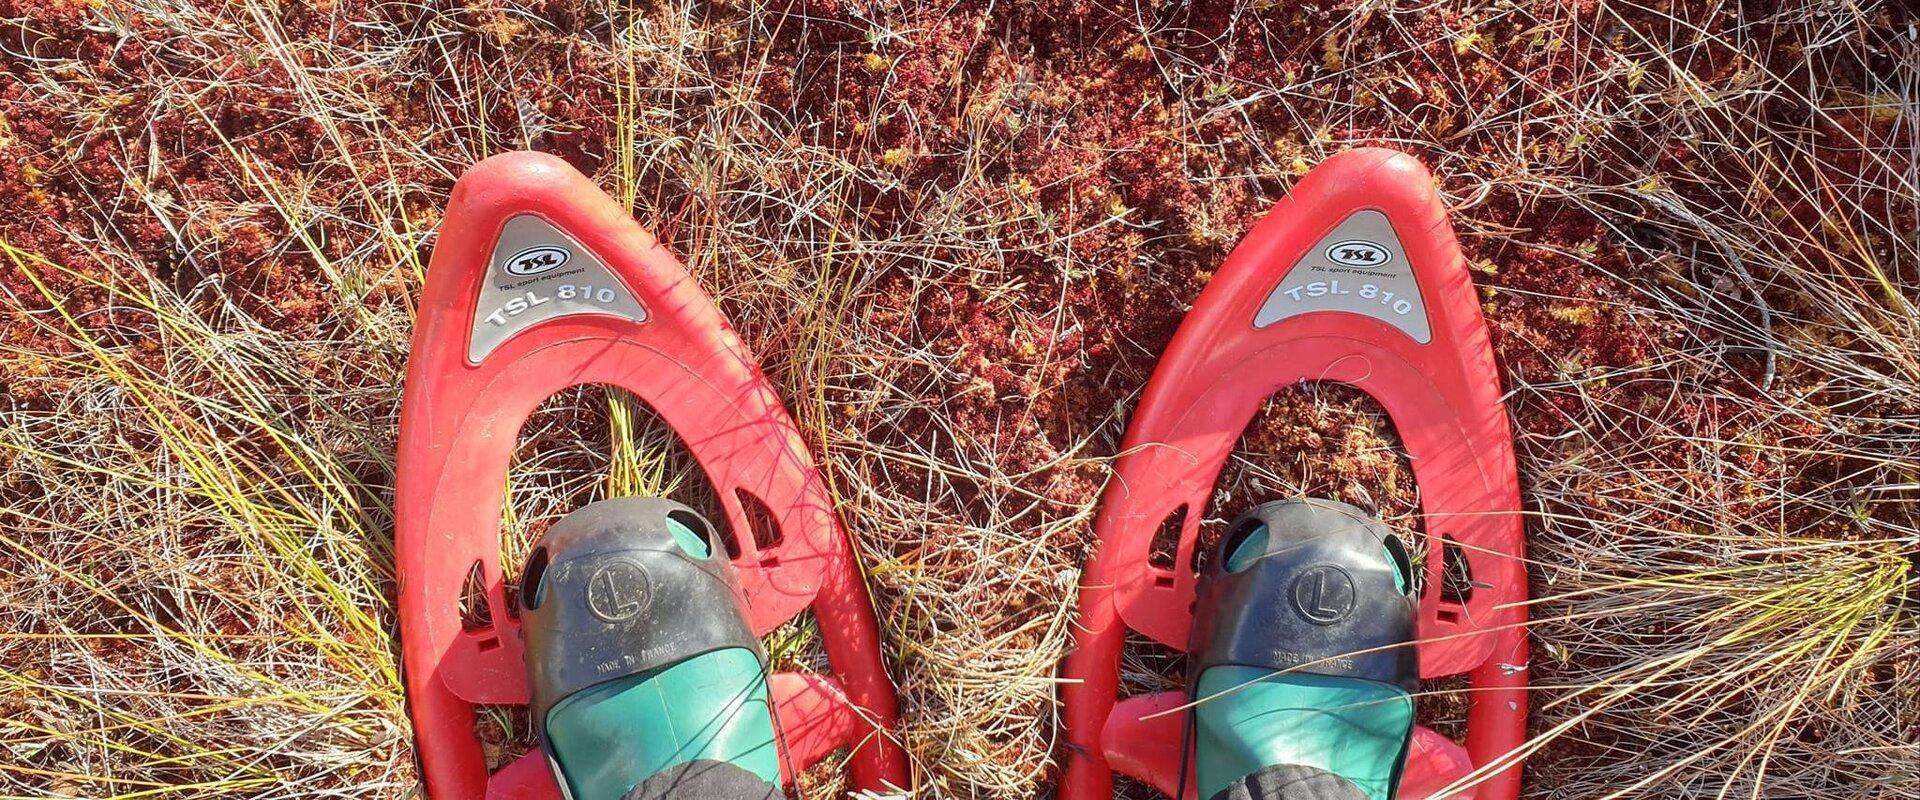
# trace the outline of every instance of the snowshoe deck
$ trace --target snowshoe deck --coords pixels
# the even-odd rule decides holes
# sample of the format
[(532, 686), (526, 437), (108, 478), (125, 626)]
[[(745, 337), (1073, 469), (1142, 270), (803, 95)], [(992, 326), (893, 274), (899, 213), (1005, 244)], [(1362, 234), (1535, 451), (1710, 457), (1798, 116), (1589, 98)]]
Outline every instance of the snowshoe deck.
[[(412, 346), (400, 427), (396, 541), (404, 673), (428, 793), (439, 800), (488, 797), (555, 798), (559, 792), (538, 750), (490, 775), (474, 727), (476, 705), (529, 702), (518, 623), (511, 612), (498, 559), (505, 478), (521, 424), (544, 400), (559, 390), (589, 382), (623, 388), (639, 396), (681, 437), (710, 479), (730, 529), (740, 588), (753, 632), (761, 636), (810, 608), (817, 616), (833, 675), (774, 675), (770, 685), (786, 770), (802, 769), (839, 747), (851, 747), (854, 786), (876, 790), (908, 781), (904, 754), (890, 737), (897, 702), (883, 660), (870, 599), (813, 460), (777, 396), (717, 308), (675, 258), (597, 186), (557, 157), (513, 152), (481, 161), (457, 182), (432, 256)], [(474, 631), (463, 625), (460, 603), (469, 575), (478, 571), (490, 623)]]
[[(1420, 674), (1427, 679), (1466, 673), (1472, 682), (1465, 746), (1423, 728), (1415, 731), (1401, 796), (1423, 798), (1453, 784), (1479, 800), (1517, 798), (1522, 770), (1512, 753), (1525, 741), (1527, 663), (1524, 537), (1509, 424), (1478, 298), (1429, 173), (1412, 156), (1366, 148), (1337, 155), (1308, 174), (1233, 251), (1182, 323), (1144, 392), (1095, 520), (1097, 543), (1082, 578), (1075, 648), (1063, 668), (1067, 764), (1060, 791), (1063, 800), (1108, 799), (1115, 770), (1179, 796), (1184, 714), (1162, 713), (1186, 703), (1184, 692), (1117, 699), (1120, 657), (1128, 628), (1179, 651), (1187, 647), (1196, 576), (1187, 566), (1218, 475), (1248, 423), (1274, 391), (1305, 382), (1338, 382), (1361, 388), (1384, 406), (1403, 442), (1419, 487), (1427, 559), (1417, 622)], [(1172, 569), (1154, 565), (1149, 556), (1157, 529), (1175, 517), (1184, 518)], [(1450, 585), (1442, 575), (1450, 567), (1469, 579)]]

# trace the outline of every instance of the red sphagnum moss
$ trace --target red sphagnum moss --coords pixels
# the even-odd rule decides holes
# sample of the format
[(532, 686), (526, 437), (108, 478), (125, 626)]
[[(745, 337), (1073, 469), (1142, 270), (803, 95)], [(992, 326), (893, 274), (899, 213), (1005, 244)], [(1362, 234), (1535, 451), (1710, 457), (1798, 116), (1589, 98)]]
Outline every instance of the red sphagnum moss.
[[(48, 317), (52, 297), (105, 345), (162, 375), (172, 347), (153, 320), (80, 277), (169, 291), (315, 347), (290, 369), (289, 418), (325, 418), (311, 386), (355, 387), (391, 419), (394, 352), (357, 352), (362, 316), (410, 310), (431, 225), (458, 169), (489, 152), (533, 145), (614, 184), (621, 126), (666, 119), (633, 177), (637, 215), (716, 283), (746, 268), (702, 259), (727, 225), (781, 232), (794, 224), (795, 208), (738, 196), (799, 196), (836, 174), (774, 174), (753, 156), (703, 155), (719, 141), (835, 159), (849, 179), (824, 210), (836, 233), (860, 240), (861, 298), (827, 321), (899, 350), (839, 355), (916, 365), (885, 388), (836, 374), (824, 395), (844, 412), (808, 437), (916, 452), (991, 454), (990, 479), (914, 467), (837, 475), (885, 497), (959, 506), (922, 533), (951, 537), (1014, 518), (1028, 531), (1085, 518), (1139, 391), (1186, 309), (1236, 241), (1313, 163), (1348, 146), (1396, 146), (1433, 166), (1481, 290), (1520, 445), (1529, 509), (1551, 519), (1632, 517), (1647, 530), (1756, 518), (1803, 536), (1843, 540), (1866, 535), (1833, 507), (1857, 502), (1834, 488), (1902, 454), (1809, 452), (1831, 429), (1819, 415), (1761, 415), (1785, 392), (1807, 406), (1881, 420), (1920, 415), (1908, 395), (1870, 395), (1825, 382), (1821, 369), (1754, 345), (1849, 347), (1864, 339), (1770, 267), (1734, 263), (1725, 244), (1655, 217), (1671, 204), (1759, 220), (1837, 280), (1913, 285), (1912, 245), (1859, 234), (1860, 219), (1916, 230), (1914, 197), (1894, 187), (1863, 193), (1840, 222), (1815, 187), (1898, 174), (1913, 150), (1911, 106), (1879, 98), (1866, 76), (1892, 71), (1896, 54), (1816, 52), (1805, 25), (1733, 10), (1604, 9), (1600, 2), (1438, 4), (1411, 11), (1358, 2), (956, 2), (931, 6), (813, 0), (774, 10), (725, 1), (656, 14), (565, 0), (424, 7), (343, 0), (260, 8), (284, 46), (260, 47), (243, 14), (200, 37), (145, 3), (9, 0), (0, 3), (7, 66), (0, 85), (0, 240), (59, 269), (0, 268), (10, 316), (0, 320), (0, 386), (14, 411), (50, 412), (65, 400), (77, 349)], [(1355, 391), (1283, 392), (1253, 424), (1221, 485), (1214, 522), (1279, 493), (1325, 494), (1376, 509), (1396, 525), (1415, 525), (1418, 494), (1384, 415)], [(1692, 86), (1726, 93), (1698, 117), (1860, 143), (1807, 158), (1745, 159), (1736, 147), (1664, 124)], [(976, 586), (1003, 650), (1057, 648), (1058, 631), (1019, 628), (1018, 620), (1071, 600), (1071, 591), (1013, 570)], [(804, 368), (774, 299), (713, 286), (775, 375)], [(1031, 766), (1040, 723), (986, 736), (997, 749), (936, 770), (951, 796), (968, 796), (955, 776)], [(1834, 114), (1734, 93), (1822, 57)], [(1601, 726), (1535, 760), (1539, 774), (1563, 774), (1635, 739)], [(972, 570), (966, 551), (873, 537), (862, 547), (932, 572)], [(621, 61), (606, 46), (633, 19), (688, 37)], [(316, 69), (353, 72), (359, 106), (314, 113)], [(880, 599), (908, 635), (974, 624), (937, 618), (882, 585)], [(772, 234), (754, 256), (817, 260), (831, 243)], [(1859, 506), (1861, 519), (1910, 526), (1910, 488)], [(1626, 465), (1585, 483), (1546, 467), (1579, 462), (1581, 452), (1610, 453)], [(1557, 522), (1555, 539), (1612, 543), (1634, 529)], [(694, 63), (703, 80), (627, 99), (620, 85), (686, 81), (674, 58)], [(1047, 543), (1062, 564), (1078, 559), (1087, 534), (1082, 524)], [(0, 480), (0, 504), (42, 494), (40, 476)], [(951, 697), (919, 687), (907, 714), (951, 714)], [(1693, 480), (1714, 508), (1697, 516), (1671, 499)], [(1031, 796), (1043, 769), (1016, 782), (979, 796)], [(1542, 676), (1590, 662), (1542, 650)], [(1664, 65), (1650, 57), (1648, 35), (1687, 55)], [(915, 732), (921, 756), (943, 753), (935, 732)], [(1021, 709), (1044, 720), (1047, 693), (1036, 690)], [(390, 480), (380, 466), (354, 460), (372, 485)], [(1442, 721), (1459, 709), (1439, 702), (1423, 713)], [(1751, 491), (1709, 476), (1737, 470)], [(416, 47), (430, 23), (443, 38)]]

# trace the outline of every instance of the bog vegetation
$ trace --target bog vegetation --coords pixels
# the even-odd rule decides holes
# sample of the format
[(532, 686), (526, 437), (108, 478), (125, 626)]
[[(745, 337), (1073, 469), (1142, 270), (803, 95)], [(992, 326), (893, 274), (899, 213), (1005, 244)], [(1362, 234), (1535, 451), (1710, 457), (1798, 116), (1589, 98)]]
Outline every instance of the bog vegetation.
[[(394, 643), (391, 531), (394, 431), (407, 339), (440, 205), (462, 167), (507, 148), (546, 149), (590, 173), (686, 260), (767, 366), (822, 464), (871, 579), (904, 704), (904, 731), (926, 798), (1028, 798), (1045, 789), (1055, 753), (1053, 691), (1092, 503), (1157, 351), (1234, 240), (1314, 162), (1371, 143), (1415, 152), (1437, 173), (1481, 288), (1515, 422), (1536, 592), (1533, 793), (1540, 797), (1895, 797), (1920, 786), (1920, 233), (1920, 32), (1900, 4), (1473, 1), (1456, 3), (1038, 0), (716, 2), (0, 0), (0, 795), (28, 797), (404, 797), (416, 791)], [(1303, 493), (1337, 496), (1417, 527), (1417, 496), (1383, 415), (1354, 392), (1306, 387), (1277, 395), (1221, 480), (1213, 524), (1255, 501)], [(509, 552), (585, 499), (643, 491), (698, 499), (700, 477), (632, 399), (589, 388), (556, 397), (525, 428), (504, 529)], [(483, 722), (503, 759), (528, 736), (521, 711), (498, 708)], [(1178, 666), (1144, 647), (1127, 663), (1135, 686), (1172, 685)], [(815, 657), (805, 624), (779, 632), (773, 651), (791, 663)], [(1441, 728), (1458, 721), (1458, 698), (1434, 685), (1422, 715)]]

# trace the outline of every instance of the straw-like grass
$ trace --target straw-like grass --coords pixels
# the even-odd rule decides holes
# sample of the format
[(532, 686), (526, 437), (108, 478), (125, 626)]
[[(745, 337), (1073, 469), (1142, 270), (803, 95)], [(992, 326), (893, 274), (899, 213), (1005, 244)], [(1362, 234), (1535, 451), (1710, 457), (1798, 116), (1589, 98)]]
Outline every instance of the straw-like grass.
[[(1897, 798), (1920, 784), (1920, 359), (1919, 66), (1912, 15), (1876, 6), (1492, 2), (1398, 7), (1376, 2), (621, 4), (573, 1), (390, 6), (344, 0), (298, 5), (28, 0), (0, 7), (0, 537), (0, 797), (402, 797), (416, 791), (395, 652), (390, 548), (393, 435), (413, 306), (445, 193), (463, 166), (506, 148), (546, 148), (578, 163), (682, 255), (763, 360), (817, 456), (871, 577), (924, 798), (1025, 798), (1045, 789), (1057, 752), (1052, 699), (1096, 491), (1158, 350), (1231, 242), (1312, 163), (1355, 144), (1416, 151), (1436, 173), (1480, 282), (1514, 414), (1535, 577), (1536, 707), (1530, 790), (1538, 797)], [(663, 491), (699, 503), (700, 477), (632, 400), (591, 388), (556, 397), (524, 430), (503, 543), (509, 562), (557, 515), (596, 497)], [(1330, 493), (1412, 526), (1418, 509), (1388, 424), (1353, 393), (1312, 388), (1286, 395), (1249, 432), (1211, 516), (1269, 497)], [(1132, 686), (1175, 687), (1177, 663), (1141, 648), (1127, 663)], [(524, 715), (502, 708), (486, 718), (502, 758), (526, 739)], [(805, 622), (769, 641), (784, 664), (816, 659)], [(1423, 705), (1438, 725), (1458, 704)]]

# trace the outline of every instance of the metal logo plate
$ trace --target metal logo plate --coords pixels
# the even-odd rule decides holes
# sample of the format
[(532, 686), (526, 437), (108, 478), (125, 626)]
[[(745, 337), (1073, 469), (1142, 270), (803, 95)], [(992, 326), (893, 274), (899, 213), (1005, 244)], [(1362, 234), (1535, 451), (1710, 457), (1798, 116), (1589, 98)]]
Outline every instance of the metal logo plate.
[(1253, 326), (1263, 329), (1288, 318), (1321, 311), (1340, 311), (1362, 315), (1388, 323), (1423, 345), (1431, 340), (1430, 322), (1411, 264), (1387, 217), (1379, 211), (1365, 210), (1354, 213), (1314, 245), (1288, 272), (1257, 312)]
[(511, 336), (542, 322), (571, 315), (600, 314), (624, 318), (637, 323), (647, 321), (647, 312), (634, 295), (595, 254), (540, 217), (522, 213), (506, 221), (490, 258), (489, 270), (481, 288), (469, 339), (468, 363), (477, 364)]

